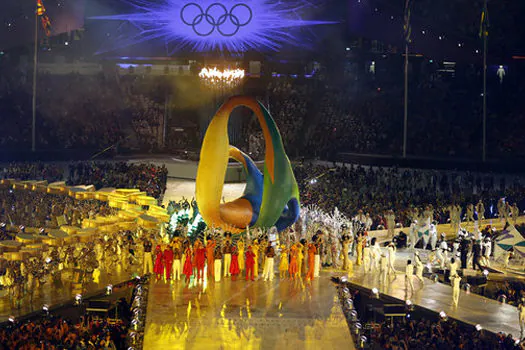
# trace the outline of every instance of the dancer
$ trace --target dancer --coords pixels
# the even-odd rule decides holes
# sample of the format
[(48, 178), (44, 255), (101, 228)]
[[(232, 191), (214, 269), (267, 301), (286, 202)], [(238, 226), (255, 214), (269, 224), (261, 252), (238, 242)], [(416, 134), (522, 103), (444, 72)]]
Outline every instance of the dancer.
[(223, 247), (224, 267), (224, 277), (229, 277), (230, 275), (231, 255), (231, 254), (233, 247), (231, 241), (231, 233), (229, 232), (224, 233), (225, 241)]
[(460, 243), (460, 249), (459, 247), (460, 252), (461, 266), (462, 269), (466, 269), (467, 267), (468, 254), (470, 249), (470, 242), (467, 238), (463, 238), (461, 242)]
[(411, 260), (408, 260), (405, 272), (405, 285), (407, 293), (408, 291), (408, 286), (410, 286), (411, 293), (413, 293), (414, 289), (413, 283), (413, 279), (414, 267)]
[(484, 241), (483, 243), (482, 252), (482, 262), (483, 266), (490, 266), (490, 258), (492, 251), (492, 242), (490, 238), (490, 237), (487, 236)]
[(478, 203), (476, 205), (476, 210), (478, 217), (478, 221), (484, 220), (485, 218), (485, 207), (481, 199), (480, 199)]
[(441, 269), (445, 269), (446, 262), (448, 259), (448, 245), (445, 239), (445, 235), (441, 233), (441, 238), (438, 249), (437, 250), (437, 257), (438, 257)]
[(289, 256), (290, 260), (288, 268), (289, 275), (291, 279), (295, 279), (299, 273), (298, 259), (299, 249), (303, 249), (298, 247), (298, 244), (293, 244), (290, 249), (289, 252)]
[(388, 249), (388, 274), (392, 273), (393, 274), (395, 275), (396, 273), (395, 267), (396, 251), (395, 245), (391, 242), (390, 242), (387, 249)]
[(175, 241), (173, 245), (173, 280), (179, 281), (180, 280), (181, 272), (181, 259), (182, 257), (181, 244), (179, 241)]
[(365, 243), (365, 247), (363, 249), (363, 265), (365, 273), (370, 272), (371, 270), (371, 250), (368, 243)]
[(250, 280), (254, 282), (254, 273), (255, 259), (256, 255), (254, 254), (252, 246), (248, 246), (245, 254), (246, 258), (246, 281)]
[(245, 269), (245, 250), (244, 239), (242, 238), (238, 240), (237, 245), (238, 260), (239, 266), (239, 270), (241, 274)]
[(301, 277), (306, 274), (307, 270), (307, 263), (308, 247), (307, 243), (305, 239), (301, 239), (297, 244), (297, 270), (296, 277), (302, 278)]
[(388, 210), (386, 215), (385, 216), (387, 224), (388, 235), (387, 237), (393, 238), (395, 234), (395, 215), (393, 210)]
[(191, 245), (188, 245), (185, 251), (185, 260), (183, 270), (183, 274), (185, 275), (185, 279), (188, 284), (193, 273), (193, 258)]
[(221, 280), (222, 256), (223, 258), (221, 247), (217, 245), (215, 249), (214, 256), (215, 260), (214, 261), (214, 276), (215, 282), (220, 282)]
[(195, 262), (197, 273), (197, 281), (198, 281), (202, 282), (204, 277), (204, 269), (206, 261), (206, 248), (205, 248), (200, 240), (196, 240), (194, 246)]
[(166, 245), (166, 247), (163, 253), (165, 268), (165, 277), (167, 282), (171, 281), (171, 275), (173, 267), (174, 255), (173, 251), (169, 245)]
[(520, 338), (523, 338), (524, 336), (525, 324), (525, 297), (522, 297), (518, 305), (518, 311), (520, 330)]
[(254, 239), (253, 243), (252, 244), (252, 251), (255, 256), (254, 257), (254, 265), (253, 272), (256, 280), (257, 278), (258, 280), (259, 270), (259, 243), (257, 239)]
[(476, 266), (478, 267), (480, 271), (483, 271), (483, 268), (480, 263), (481, 253), (481, 244), (480, 240), (476, 240), (473, 246), (472, 252), (473, 256), (472, 265), (473, 270), (476, 270)]
[(235, 281), (240, 272), (238, 255), (238, 251), (236, 246), (233, 246), (232, 249), (232, 258), (230, 268), (230, 273), (232, 277), (232, 281)]
[(452, 299), (453, 297), (453, 302), (454, 306), (457, 306), (458, 305), (460, 289), (460, 285), (461, 277), (456, 273), (455, 275), (451, 276), (451, 283), (453, 290)]
[(381, 249), (378, 242), (377, 241), (376, 237), (373, 237), (371, 241), (371, 270), (375, 272), (377, 272), (379, 268), (380, 259), (381, 255)]
[(268, 243), (267, 247), (265, 251), (265, 258), (266, 256), (265, 263), (263, 273), (264, 282), (268, 280), (273, 281), (274, 275), (274, 263), (275, 251), (270, 240)]
[(417, 237), (417, 230), (418, 232), (417, 225), (417, 220), (416, 220), (412, 222), (409, 229), (409, 237), (408, 239), (410, 243), (409, 244), (409, 248), (412, 250), (414, 250), (418, 240)]
[(356, 265), (358, 266), (362, 265), (363, 261), (363, 250), (364, 244), (366, 239), (360, 231), (357, 235), (356, 255), (357, 257), (356, 261)]
[(459, 273), (457, 273), (458, 268), (458, 264), (455, 258), (451, 258), (451, 259), (449, 267), (449, 276), (453, 276)]
[(452, 256), (454, 257), (458, 257), (459, 255), (460, 242), (457, 238), (453, 243), (452, 248)]
[(517, 224), (517, 220), (519, 215), (519, 208), (516, 203), (513, 203), (513, 204), (510, 209), (511, 214), (513, 223), (515, 225)]
[(191, 243), (188, 238), (185, 238), (182, 243), (182, 258), (181, 263), (183, 271), (184, 271), (184, 267), (186, 263), (186, 257), (187, 259), (186, 252), (189, 247), (190, 249), (191, 247)]
[(314, 277), (315, 263), (316, 247), (314, 243), (309, 243), (308, 246), (308, 270), (306, 280), (309, 281), (313, 280)]
[(383, 281), (383, 283), (386, 283), (386, 280), (388, 272), (388, 259), (386, 255), (385, 254), (381, 254), (380, 261), (380, 271), (381, 281)]
[(207, 238), (206, 246), (207, 268), (207, 274), (209, 278), (213, 279), (214, 277), (214, 259), (215, 261), (214, 253), (216, 245), (216, 243), (213, 237), (214, 236), (208, 235)]
[[(436, 225), (433, 222), (430, 226), (430, 240), (431, 250), (435, 250), (436, 248), (438, 237)], [(426, 248), (426, 244), (425, 246), (422, 248)]]
[(466, 216), (467, 226), (471, 221), (473, 224), (474, 220), (474, 205), (471, 203), (470, 202), (467, 206), (466, 211)]
[(324, 247), (324, 241), (323, 239), (324, 235), (323, 231), (319, 230), (318, 230), (314, 236), (315, 238), (314, 243), (316, 247), (315, 262), (314, 261), (315, 266), (314, 271), (314, 277), (319, 277), (319, 275), (321, 267), (321, 256), (322, 250)]
[(497, 204), (498, 216), (502, 222), (504, 221), (506, 216), (505, 213), (505, 202), (503, 198), (500, 198)]
[(349, 262), (350, 260), (348, 254), (349, 254), (350, 240), (350, 236), (348, 235), (343, 235), (342, 238), (341, 243), (342, 247), (343, 269), (344, 271), (348, 271), (349, 267)]
[[(286, 273), (289, 269), (289, 263), (288, 250), (284, 244), (282, 245), (281, 246), (281, 251), (280, 255), (279, 268), (280, 278), (281, 280), (285, 278), (286, 277)], [(296, 270), (296, 265), (295, 268)]]
[(152, 244), (150, 240), (147, 237), (143, 244), (144, 251), (143, 266), (143, 274), (146, 275), (153, 273), (153, 269), (152, 248)]
[(416, 277), (419, 279), (422, 284), (424, 284), (423, 274), (424, 266), (424, 265), (419, 254), (419, 252), (415, 252), (415, 261), (416, 273)]
[(154, 272), (156, 275), (156, 281), (159, 281), (162, 277), (164, 275), (163, 254), (162, 250), (160, 245), (157, 245), (155, 251), (155, 259)]

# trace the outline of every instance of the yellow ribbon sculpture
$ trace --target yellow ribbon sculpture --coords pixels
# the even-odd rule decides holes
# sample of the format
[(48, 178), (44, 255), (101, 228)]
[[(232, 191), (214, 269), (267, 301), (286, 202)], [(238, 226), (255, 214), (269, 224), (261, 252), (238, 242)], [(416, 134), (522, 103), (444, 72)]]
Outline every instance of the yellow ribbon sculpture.
[[(218, 227), (233, 233), (241, 233), (248, 227), (260, 227), (269, 228), (274, 226), (280, 231), (293, 224), (298, 219), (300, 210), (298, 186), (289, 160), (285, 152), (281, 137), (277, 127), (272, 117), (262, 104), (252, 97), (236, 96), (228, 99), (219, 109), (212, 120), (206, 132), (202, 145), (196, 181), (196, 198), (199, 212), (209, 227)], [(238, 149), (229, 145), (228, 128), (229, 118), (233, 110), (240, 106), (244, 106), (250, 108), (256, 116), (263, 131), (265, 142), (265, 151), (264, 174), (260, 172), (253, 161), (248, 156)], [(222, 190), (230, 157), (241, 163), (247, 175), (247, 183), (246, 188), (242, 196), (230, 202), (221, 204)]]

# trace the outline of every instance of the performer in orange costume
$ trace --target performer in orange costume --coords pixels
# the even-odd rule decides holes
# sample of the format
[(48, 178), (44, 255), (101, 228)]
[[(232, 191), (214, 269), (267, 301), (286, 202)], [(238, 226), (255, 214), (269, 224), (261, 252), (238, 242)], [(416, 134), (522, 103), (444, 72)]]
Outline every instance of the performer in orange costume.
[(314, 276), (315, 268), (315, 257), (317, 250), (317, 249), (314, 243), (309, 243), (308, 246), (308, 266), (307, 279), (308, 281), (313, 280)]
[(216, 242), (210, 234), (207, 239), (206, 249), (207, 263), (207, 276), (213, 279), (214, 275), (214, 259), (215, 261), (214, 255), (214, 251), (216, 246)]
[(204, 248), (200, 240), (195, 241), (195, 247), (194, 251), (195, 257), (195, 263), (197, 271), (197, 280), (200, 281), (203, 279), (205, 263), (206, 263), (206, 248)]

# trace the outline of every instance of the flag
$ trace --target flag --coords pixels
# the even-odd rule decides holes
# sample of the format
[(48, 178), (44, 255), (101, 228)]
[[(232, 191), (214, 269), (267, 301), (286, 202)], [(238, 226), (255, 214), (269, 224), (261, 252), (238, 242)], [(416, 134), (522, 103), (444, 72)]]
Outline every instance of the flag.
[(481, 14), (480, 27), (479, 34), (479, 38), (488, 37), (488, 29), (489, 25), (488, 16), (488, 10), (486, 1)]
[(45, 12), (45, 8), (41, 0), (37, 0), (37, 14), (38, 16), (42, 16)]
[(404, 27), (403, 25), (404, 31), (404, 38), (407, 45), (411, 42), (411, 25), (410, 21), (411, 13), (411, 0), (405, 0), (404, 22)]
[(51, 23), (49, 17), (45, 14), (44, 14), (41, 19), (43, 29), (44, 29), (46, 36), (50, 36), (51, 34)]
[(36, 11), (37, 15), (41, 17), (41, 21), (43, 29), (47, 37), (51, 35), (51, 23), (49, 18), (46, 13), (46, 10), (43, 4), (42, 0), (37, 0), (37, 7)]

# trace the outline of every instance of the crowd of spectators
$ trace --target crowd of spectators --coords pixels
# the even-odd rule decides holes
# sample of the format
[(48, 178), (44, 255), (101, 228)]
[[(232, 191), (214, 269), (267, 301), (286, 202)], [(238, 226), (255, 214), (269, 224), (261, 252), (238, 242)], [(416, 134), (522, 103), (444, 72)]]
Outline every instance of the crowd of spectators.
[[(39, 78), (37, 125), (37, 146), (39, 150), (88, 150), (93, 153), (115, 145), (118, 151), (158, 152), (170, 149), (197, 146), (202, 136), (197, 126), (204, 120), (198, 116), (210, 108), (208, 98), (202, 98), (201, 104), (178, 110), (177, 104), (169, 105), (169, 96), (177, 95), (178, 100), (193, 98), (195, 85), (183, 90), (175, 88), (162, 77), (109, 74), (87, 75), (73, 74), (60, 76), (42, 73)], [(338, 79), (329, 79), (320, 74), (309, 77), (273, 77), (264, 88), (261, 99), (274, 117), (289, 155), (299, 157), (328, 157), (340, 152), (367, 154), (401, 155), (403, 140), (403, 89), (399, 82), (397, 60), (376, 60), (373, 70), (369, 61), (364, 64), (349, 63)], [(413, 61), (410, 67), (409, 115), (407, 154), (420, 157), (447, 157), (481, 159), (482, 123), (479, 90), (479, 67), (467, 64), (457, 64), (454, 74), (443, 71), (441, 63), (427, 60)], [(504, 158), (523, 154), (524, 146), (523, 137), (523, 88), (519, 76), (509, 75), (502, 84), (491, 70), (488, 89), (490, 94), (487, 124), (487, 153), (489, 158)], [(28, 148), (31, 143), (31, 80), (26, 72), (13, 69), (4, 74), (0, 83), (0, 112), (7, 117), (0, 126), (0, 146), (4, 150)], [(237, 139), (249, 147), (253, 145), (254, 138), (262, 140), (260, 128), (254, 118), (242, 127), (243, 135)], [(176, 118), (182, 114), (186, 124), (193, 127), (178, 128)]]
[(160, 166), (152, 164), (117, 162), (80, 162), (69, 165), (69, 177), (67, 182), (74, 185), (85, 184), (85, 185), (92, 184), (98, 189), (106, 187), (123, 188), (137, 188), (156, 198), (160, 198), (165, 193), (168, 171), (164, 165)]
[(56, 228), (62, 225), (75, 225), (79, 226), (82, 220), (88, 218), (92, 218), (96, 215), (109, 215), (112, 209), (108, 206), (106, 202), (95, 200), (78, 200), (68, 196), (37, 192), (33, 191), (15, 191), (7, 189), (0, 189), (0, 222), (20, 226), (48, 228)]
[(400, 350), (417, 349), (454, 349), (477, 350), (500, 350), (521, 349), (516, 345), (512, 335), (504, 335), (502, 332), (495, 337), (491, 334), (474, 330), (469, 330), (454, 321), (448, 321), (442, 320), (435, 322), (423, 319), (419, 320), (409, 320), (397, 319), (391, 324), (389, 320), (378, 324), (372, 324), (371, 341), (371, 349), (396, 349)]
[[(160, 198), (165, 193), (168, 172), (166, 167), (143, 163), (109, 162), (78, 162), (69, 164), (69, 170), (67, 180), (68, 185), (93, 185), (98, 189), (105, 187), (120, 188), (137, 188), (156, 198)], [(64, 180), (65, 166), (58, 163), (27, 163), (11, 163), (0, 167), (0, 179), (35, 180), (44, 180), (50, 183)]]
[(365, 213), (369, 213), (373, 221), (372, 229), (385, 222), (384, 217), (387, 210), (394, 210), (397, 222), (405, 226), (410, 225), (410, 213), (413, 207), (422, 207), (432, 204), (434, 211), (434, 219), (440, 223), (446, 223), (449, 218), (447, 207), (452, 203), (461, 205), (464, 211), (468, 203), (474, 204), (483, 199), (487, 211), (486, 217), (495, 216), (498, 198), (505, 196), (510, 203), (516, 202), (523, 211), (525, 201), (525, 183), (523, 178), (464, 172), (391, 168), (378, 168), (353, 165), (342, 166), (338, 165), (331, 166), (308, 163), (295, 163), (294, 172), (300, 188), (302, 205), (317, 205), (330, 213), (335, 207), (351, 218), (361, 210)]
[(48, 349), (52, 350), (59, 349), (69, 349), (86, 350), (103, 349), (108, 350), (125, 349), (126, 335), (127, 330), (125, 326), (122, 322), (109, 322), (109, 320), (94, 320), (86, 318), (82, 318), (80, 322), (74, 323), (62, 318), (47, 318), (42, 320), (33, 320), (0, 328), (0, 346), (4, 349), (16, 349), (25, 350)]
[(57, 181), (61, 181), (63, 178), (64, 170), (62, 166), (50, 163), (10, 163), (0, 167), (0, 178), (5, 179), (32, 180), (45, 180), (51, 183)]
[[(164, 114), (164, 94), (161, 99), (155, 89), (160, 84), (138, 77), (116, 77), (112, 75), (87, 75), (73, 74), (62, 76), (42, 74), (38, 78), (38, 100), (36, 144), (39, 151), (75, 150), (96, 152), (116, 144), (122, 147), (147, 152), (160, 149)], [(13, 70), (5, 74), (0, 85), (0, 112), (6, 116), (0, 126), (0, 146), (5, 150), (27, 149), (31, 144), (31, 81), (25, 72)]]

